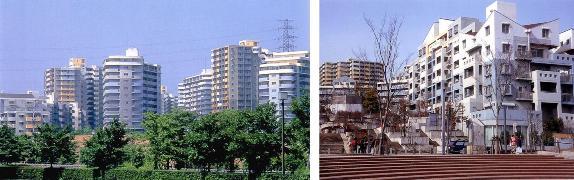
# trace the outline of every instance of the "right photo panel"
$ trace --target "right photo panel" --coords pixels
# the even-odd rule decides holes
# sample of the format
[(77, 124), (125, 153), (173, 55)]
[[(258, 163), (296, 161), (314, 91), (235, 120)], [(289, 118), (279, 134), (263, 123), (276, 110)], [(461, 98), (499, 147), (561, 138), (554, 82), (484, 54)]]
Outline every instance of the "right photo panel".
[(574, 43), (574, 20), (571, 9), (574, 5), (573, 1), (456, 1), (444, 0), (432, 1), (322, 0), (320, 4), (320, 134), (320, 179), (547, 179), (551, 178), (574, 179)]

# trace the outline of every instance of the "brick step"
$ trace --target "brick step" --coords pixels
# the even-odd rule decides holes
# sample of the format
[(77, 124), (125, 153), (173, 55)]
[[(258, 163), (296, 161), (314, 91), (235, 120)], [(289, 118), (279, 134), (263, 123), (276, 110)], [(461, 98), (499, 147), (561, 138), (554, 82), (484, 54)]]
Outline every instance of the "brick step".
[[(422, 163), (405, 163), (383, 164), (354, 164), (334, 166), (335, 165), (329, 166), (324, 166), (320, 165), (320, 169), (324, 170), (331, 169), (335, 169), (335, 170), (344, 168), (363, 167), (375, 167), (384, 168), (387, 166), (391, 167), (392, 166), (401, 166), (406, 167), (414, 165), (427, 166), (442, 166), (455, 164), (460, 165), (487, 165), (489, 164), (480, 163), (464, 162), (466, 163), (436, 162), (426, 162)], [(510, 163), (496, 162), (492, 162), (491, 165), (507, 165), (511, 164), (518, 167), (523, 166), (542, 166), (561, 165), (561, 166), (574, 164), (574, 163), (570, 162), (550, 163), (541, 162), (527, 163)]]
[(320, 173), (321, 179), (438, 179), (538, 179), (574, 179), (574, 160), (567, 160), (563, 158), (550, 155), (466, 155), (446, 156), (426, 155), (413, 156), (409, 155), (393, 156), (363, 156), (322, 156), (320, 159)]
[[(355, 166), (349, 167), (324, 168), (320, 167), (320, 173), (339, 173), (351, 171), (367, 171), (390, 170), (398, 171), (403, 170), (407, 170), (421, 168), (430, 168), (443, 167), (436, 164), (413, 164), (406, 167), (403, 165), (381, 166), (365, 166), (361, 165), (360, 167)], [(528, 169), (574, 169), (574, 166), (568, 166), (569, 164), (564, 165), (548, 164), (547, 165), (541, 164), (532, 163), (530, 164), (522, 164), (518, 165), (514, 164), (511, 168)], [(458, 164), (453, 168), (509, 168), (509, 164), (504, 164), (500, 163), (498, 164), (490, 164), (486, 165), (482, 164)]]
[(518, 167), (514, 166), (510, 167), (510, 163), (506, 165), (497, 165), (493, 166), (489, 165), (486, 166), (482, 165), (478, 165), (466, 166), (466, 165), (451, 167), (424, 166), (418, 166), (414, 165), (410, 167), (406, 168), (390, 168), (386, 167), (380, 168), (375, 167), (365, 168), (358, 167), (356, 168), (339, 169), (339, 170), (334, 169), (325, 171), (326, 170), (320, 170), (321, 177), (326, 177), (346, 175), (359, 174), (368, 174), (387, 173), (400, 172), (423, 171), (434, 171), (438, 172), (446, 170), (475, 170), (479, 169), (481, 170), (491, 172), (499, 170), (497, 169), (507, 168), (507, 170), (522, 171), (540, 172), (541, 171), (567, 171), (574, 172), (574, 167), (570, 166), (537, 166), (533, 165), (529, 166), (522, 166)]
[(396, 155), (390, 156), (374, 156), (356, 155), (352, 156), (324, 156), (320, 157), (320, 161), (327, 160), (335, 160), (358, 159), (394, 159), (392, 158), (399, 159), (422, 159), (420, 158), (429, 159), (448, 159), (467, 158), (476, 159), (483, 158), (492, 159), (511, 158), (515, 158), (524, 159), (533, 158), (537, 159), (548, 158), (554, 159), (559, 158), (552, 155), (450, 155), (446, 156), (440, 155), (424, 155), (394, 156)]
[[(319, 167), (319, 172), (322, 173), (340, 172), (353, 171), (365, 170), (366, 171), (375, 169), (376, 170), (384, 170), (388, 169), (396, 171), (408, 171), (412, 168), (427, 168), (440, 167), (451, 166), (454, 164), (442, 163), (429, 163), (427, 164), (417, 164), (407, 165), (403, 164), (395, 165), (378, 165), (374, 166), (370, 165), (369, 166), (363, 165), (350, 166), (342, 167), (328, 167), (330, 168)], [(547, 164), (540, 163), (520, 164), (521, 165), (515, 164), (506, 164), (502, 163), (492, 164), (473, 164), (470, 163), (466, 164), (456, 164), (457, 167), (463, 167), (474, 166), (478, 168), (488, 168), (488, 166), (499, 166), (508, 167), (512, 166), (513, 169), (533, 166), (540, 167), (540, 169), (548, 169), (548, 167), (552, 167), (561, 166), (566, 168), (572, 167), (573, 163), (558, 164), (545, 163)]]
[(433, 160), (377, 160), (368, 160), (354, 161), (332, 162), (321, 162), (319, 166), (338, 166), (352, 164), (350, 165), (357, 164), (377, 164), (381, 165), (388, 164), (401, 164), (399, 163), (408, 164), (414, 164), (428, 162), (439, 163), (437, 162), (459, 163), (464, 163), (468, 162), (477, 163), (496, 163), (500, 162), (513, 163), (539, 163), (537, 162), (546, 163), (574, 163), (574, 160), (557, 159), (547, 160), (518, 160), (520, 159), (514, 160), (498, 160), (495, 159), (491, 160)]
[(504, 179), (505, 175), (519, 175), (531, 177), (545, 178), (548, 175), (559, 175), (566, 178), (574, 178), (574, 171), (567, 172), (553, 171), (543, 171), (539, 172), (535, 171), (524, 171), (519, 169), (513, 170), (499, 169), (495, 171), (491, 170), (476, 169), (468, 170), (446, 170), (415, 171), (401, 172), (371, 173), (355, 174), (335, 176), (325, 177), (321, 176), (320, 180), (321, 179), (364, 179), (368, 178), (379, 179), (427, 179), (434, 178), (455, 177), (459, 176), (460, 177), (472, 178), (475, 179), (475, 177), (480, 178), (489, 178), (493, 175), (500, 176)]

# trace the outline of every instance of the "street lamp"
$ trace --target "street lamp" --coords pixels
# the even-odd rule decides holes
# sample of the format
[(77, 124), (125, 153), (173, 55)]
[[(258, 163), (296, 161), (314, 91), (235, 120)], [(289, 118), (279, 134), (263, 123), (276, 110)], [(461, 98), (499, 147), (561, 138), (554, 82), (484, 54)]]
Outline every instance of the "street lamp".
[(282, 116), (281, 135), (281, 140), (282, 148), (281, 146), (282, 158), (282, 174), (285, 175), (285, 161), (284, 157), (285, 153), (284, 148), (285, 150), (284, 138), (284, 134), (285, 114), (285, 101), (288, 97), (288, 94), (285, 92), (281, 92), (280, 95), (281, 104), (282, 108), (281, 107), (282, 112)]

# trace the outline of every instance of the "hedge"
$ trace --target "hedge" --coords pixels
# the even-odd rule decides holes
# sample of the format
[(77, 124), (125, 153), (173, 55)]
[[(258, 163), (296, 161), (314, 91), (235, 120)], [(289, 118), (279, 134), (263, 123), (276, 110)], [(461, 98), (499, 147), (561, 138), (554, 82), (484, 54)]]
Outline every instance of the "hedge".
[[(196, 171), (174, 170), (150, 170), (128, 169), (114, 169), (106, 172), (106, 179), (132, 179), (137, 180), (142, 179), (164, 179), (169, 180), (174, 179), (201, 179), (210, 180), (223, 179), (240, 180), (247, 179), (247, 174), (214, 172), (207, 173), (203, 179), (201, 173)], [(92, 168), (76, 168), (72, 169), (58, 168), (43, 168), (24, 166), (6, 166), (4, 167), (0, 167), (0, 179), (59, 179), (74, 180), (97, 179), (97, 170)], [(281, 174), (273, 173), (267, 173), (262, 175), (259, 179), (309, 179), (309, 175), (294, 175), (290, 174), (283, 178)]]

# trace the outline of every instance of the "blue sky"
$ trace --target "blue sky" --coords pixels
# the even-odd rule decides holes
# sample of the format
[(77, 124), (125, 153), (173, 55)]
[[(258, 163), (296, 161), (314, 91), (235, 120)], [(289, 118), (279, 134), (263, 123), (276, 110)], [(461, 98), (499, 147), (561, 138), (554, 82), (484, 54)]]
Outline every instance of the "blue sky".
[(76, 0), (46, 1), (38, 0), (0, 0), (0, 90), (13, 93), (20, 93), (29, 90), (43, 91), (43, 73), (46, 68), (67, 66), (69, 57), (86, 57), (89, 65), (102, 65), (104, 59), (110, 55), (123, 55), (127, 47), (138, 47), (146, 62), (162, 65), (162, 83), (167, 85), (170, 92), (176, 94), (177, 83), (185, 77), (199, 73), (204, 68), (208, 68), (210, 64), (210, 50), (219, 47), (230, 44), (237, 44), (240, 40), (249, 39), (259, 40), (262, 47), (275, 50), (279, 44), (276, 38), (280, 34), (277, 30), (279, 24), (277, 20), (286, 18), (294, 20), (297, 50), (309, 50), (309, 2), (305, 0), (250, 0), (238, 1), (234, 0), (182, 1), (100, 0), (96, 1)]
[[(353, 51), (361, 48), (366, 50), (368, 54), (372, 54), (372, 40), (368, 28), (363, 20), (363, 14), (378, 23), (385, 15), (398, 17), (404, 19), (399, 38), (400, 43), (399, 52), (402, 60), (412, 55), (414, 59), (418, 47), (426, 35), (432, 23), (440, 18), (455, 19), (461, 16), (478, 18), (481, 22), (485, 20), (485, 8), (493, 2), (493, 0), (476, 0), (470, 1), (464, 0), (396, 0), (392, 1), (374, 0), (322, 0), (320, 4), (320, 54), (321, 62), (344, 60), (354, 56)], [(506, 0), (506, 2), (516, 2), (518, 23), (527, 24), (560, 18), (560, 31), (574, 27), (574, 18), (572, 10), (574, 6), (574, 1), (564, 0), (550, 0), (546, 1), (532, 0)]]

